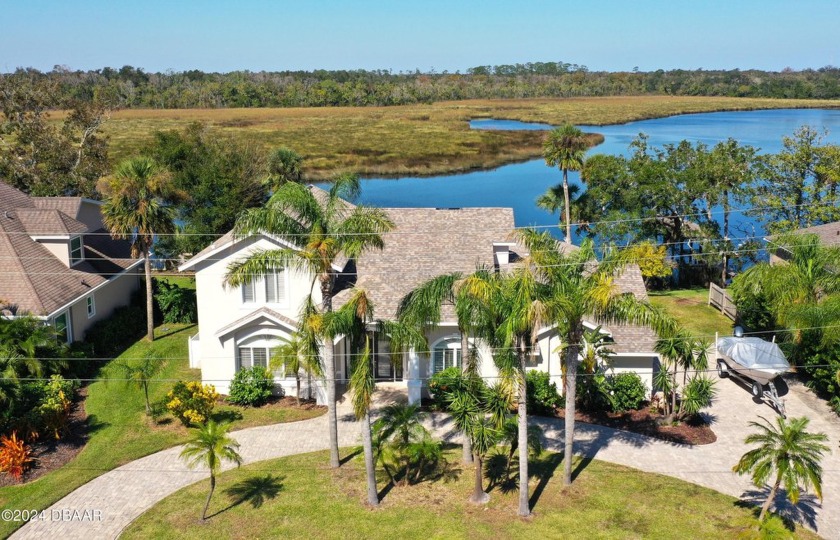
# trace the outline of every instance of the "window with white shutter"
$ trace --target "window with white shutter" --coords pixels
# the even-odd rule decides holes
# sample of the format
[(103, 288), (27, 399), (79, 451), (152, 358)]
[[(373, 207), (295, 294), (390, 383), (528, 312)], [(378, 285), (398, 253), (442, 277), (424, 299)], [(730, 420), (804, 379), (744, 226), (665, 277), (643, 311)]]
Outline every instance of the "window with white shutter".
[(266, 303), (284, 303), (286, 299), (285, 271), (281, 270), (265, 275), (265, 281)]
[(242, 290), (242, 299), (243, 303), (251, 303), (255, 302), (255, 285), (253, 281), (242, 284), (241, 288)]

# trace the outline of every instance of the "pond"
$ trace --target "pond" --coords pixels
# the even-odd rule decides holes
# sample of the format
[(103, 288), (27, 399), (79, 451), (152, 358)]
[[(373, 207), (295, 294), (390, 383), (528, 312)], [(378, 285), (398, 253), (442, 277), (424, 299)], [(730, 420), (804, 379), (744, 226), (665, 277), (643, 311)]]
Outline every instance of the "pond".
[[(536, 207), (534, 200), (547, 189), (563, 180), (558, 169), (547, 167), (542, 158), (489, 170), (430, 177), (407, 177), (395, 179), (369, 178), (362, 180), (362, 203), (383, 207), (513, 207), (517, 226), (554, 226), (559, 218)], [(806, 125), (829, 132), (823, 142), (840, 143), (840, 110), (806, 109), (786, 109), (782, 110), (727, 112), (682, 115), (609, 126), (578, 126), (585, 131), (604, 134), (605, 142), (589, 150), (589, 155), (600, 153), (627, 155), (629, 142), (640, 133), (648, 135), (650, 144), (657, 146), (687, 140), (712, 145), (731, 137), (742, 143), (755, 146), (763, 153), (777, 152), (782, 146), (782, 137), (791, 135), (799, 126)], [(473, 120), (470, 124), (473, 129), (552, 129), (548, 124), (524, 123), (508, 120)], [(762, 225), (744, 216), (733, 216), (733, 227), (745, 235), (762, 234)], [(579, 173), (571, 172), (569, 180), (580, 185)]]

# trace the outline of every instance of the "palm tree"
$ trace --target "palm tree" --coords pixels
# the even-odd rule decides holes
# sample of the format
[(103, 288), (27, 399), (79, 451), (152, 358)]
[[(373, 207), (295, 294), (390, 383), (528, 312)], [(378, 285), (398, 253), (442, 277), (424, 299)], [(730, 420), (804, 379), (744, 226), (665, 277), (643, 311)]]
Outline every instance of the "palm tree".
[[(411, 478), (412, 456), (412, 446), (421, 443), (428, 438), (430, 434), (422, 424), (424, 415), (420, 410), (418, 404), (394, 403), (383, 408), (380, 418), (375, 422), (374, 426), (380, 454), (380, 458), (384, 458), (384, 452), (389, 445), (398, 467), (403, 472), (402, 485), (408, 484)], [(385, 469), (393, 481), (394, 476), (385, 464)]]
[(147, 325), (147, 339), (154, 341), (153, 298), (150, 252), (157, 235), (172, 234), (175, 229), (174, 224), (175, 210), (164, 202), (174, 196), (175, 192), (169, 176), (151, 158), (139, 157), (124, 161), (118, 165), (113, 175), (102, 179), (97, 187), (104, 196), (104, 204), (102, 208), (103, 221), (114, 239), (131, 239), (132, 257), (143, 256), (146, 283)]
[(294, 182), (298, 183), (303, 180), (302, 169), (302, 160), (301, 156), (291, 149), (284, 147), (280, 147), (271, 154), (268, 165), (268, 175), (264, 182), (270, 189), (275, 190), (280, 186), (288, 182)]
[(149, 397), (149, 381), (159, 372), (162, 367), (162, 362), (158, 355), (152, 351), (147, 351), (139, 363), (130, 363), (123, 361), (115, 362), (112, 368), (124, 379), (127, 385), (133, 385), (143, 390), (145, 399), (145, 411), (147, 415), (152, 415), (152, 409)]
[(376, 484), (370, 415), (370, 409), (375, 386), (371, 355), (370, 334), (367, 330), (367, 323), (373, 316), (374, 307), (364, 290), (356, 289), (350, 299), (338, 310), (327, 315), (324, 324), (326, 340), (331, 340), (342, 334), (351, 344), (351, 350), (359, 350), (359, 345), (363, 341), (362, 354), (354, 356), (351, 368), (350, 386), (354, 415), (360, 421), (367, 481), (367, 489), (368, 501), (371, 506), (379, 506), (378, 492)]
[(296, 393), (297, 405), (300, 406), (301, 392), (301, 371), (306, 373), (307, 379), (308, 399), (312, 398), (311, 378), (322, 376), (322, 371), (320, 361), (320, 349), (322, 342), (319, 333), (322, 327), (320, 315), (310, 296), (306, 296), (299, 314), (297, 331), (292, 335), (290, 340), (282, 343), (275, 348), (271, 365), (283, 367), (285, 374), (294, 373), (296, 380)]
[(216, 485), (216, 475), (220, 472), (223, 460), (235, 463), (238, 467), (244, 461), (237, 451), (239, 447), (238, 443), (228, 435), (229, 423), (217, 423), (212, 420), (193, 430), (193, 438), (185, 444), (180, 454), (181, 459), (185, 460), (191, 469), (202, 465), (208, 468), (210, 472), (210, 490), (202, 514), (202, 521), (206, 520), (207, 511)]
[[(464, 276), (460, 273), (451, 273), (435, 277), (420, 284), (401, 300), (397, 315), (401, 323), (424, 330), (432, 329), (440, 323), (443, 305), (454, 305), (461, 342), (462, 370), (465, 374), (477, 373), (479, 367), (477, 362), (478, 356), (475, 348), (470, 347), (469, 338), (476, 325), (481, 306), (476, 303), (471, 295), (467, 294), (463, 288)], [(471, 463), (473, 453), (470, 448), (470, 437), (464, 437), (462, 459), (464, 463)]]
[(60, 343), (54, 327), (28, 315), (10, 319), (0, 316), (0, 342), (6, 350), (10, 353), (6, 365), (16, 373), (16, 377), (27, 378), (39, 378), (52, 373), (59, 373), (59, 368), (67, 367), (67, 362), (61, 358), (67, 356), (67, 347), (65, 343)]
[(585, 157), (585, 152), (588, 146), (583, 132), (570, 124), (566, 124), (551, 131), (543, 147), (543, 155), (547, 165), (560, 168), (563, 174), (563, 191), (565, 226), (565, 241), (571, 244), (570, 197), (570, 191), (568, 183), (568, 170), (578, 171), (582, 169)]
[[(536, 341), (536, 333), (546, 320), (544, 286), (537, 279), (532, 258), (526, 257), (516, 268), (507, 274), (501, 275), (480, 271), (466, 277), (463, 285), (465, 293), (473, 297), (477, 305), (483, 306), (488, 313), (486, 317), (490, 323), (482, 327), (485, 333), (484, 337), (496, 350), (494, 361), (502, 379), (503, 384), (516, 394), (519, 441), (528, 439), (526, 361), (529, 351)], [(521, 517), (530, 515), (528, 488), (528, 445), (519, 445), (519, 504), (518, 513)]]
[(777, 239), (772, 242), (790, 255), (787, 264), (779, 264), (759, 263), (737, 276), (731, 287), (736, 295), (742, 292), (750, 291), (755, 294), (763, 294), (767, 299), (779, 322), (783, 324), (794, 326), (807, 322), (818, 322), (820, 318), (820, 307), (833, 296), (840, 293), (840, 274), (836, 270), (840, 262), (840, 247), (821, 245), (819, 237), (814, 234), (790, 234)]
[(741, 475), (751, 473), (753, 483), (758, 487), (764, 486), (775, 472), (774, 482), (759, 514), (759, 521), (762, 522), (774, 499), (779, 488), (783, 485), (789, 500), (794, 504), (798, 502), (800, 491), (812, 487), (817, 496), (822, 498), (821, 486), (822, 472), (820, 461), (829, 448), (821, 443), (827, 440), (827, 436), (822, 433), (816, 434), (808, 433), (805, 429), (810, 421), (806, 417), (787, 419), (777, 416), (775, 425), (762, 417), (763, 423), (749, 422), (760, 432), (751, 434), (744, 439), (746, 444), (758, 443), (760, 446), (745, 453), (732, 470)]
[(567, 344), (565, 358), (566, 365), (564, 467), (564, 487), (571, 484), (571, 465), (573, 452), (575, 420), (576, 378), (581, 345), (585, 331), (584, 319), (592, 319), (606, 324), (615, 323), (628, 323), (649, 325), (663, 332), (673, 327), (674, 322), (658, 309), (638, 300), (631, 294), (622, 294), (614, 284), (613, 278), (622, 268), (624, 263), (620, 253), (612, 253), (595, 266), (595, 256), (591, 241), (584, 242), (580, 250), (566, 255), (557, 241), (547, 232), (539, 233), (530, 229), (517, 230), (517, 238), (529, 249), (530, 256), (541, 281), (548, 289), (545, 305), (545, 317), (555, 323), (562, 338)]
[[(225, 281), (228, 286), (235, 287), (252, 281), (256, 276), (287, 268), (314, 273), (313, 288), (318, 281), (321, 295), (321, 309), (324, 314), (331, 312), (338, 262), (344, 258), (353, 259), (371, 249), (382, 249), (384, 245), (382, 235), (393, 228), (393, 223), (384, 211), (362, 206), (355, 206), (345, 201), (355, 198), (360, 191), (358, 176), (342, 175), (335, 180), (328, 192), (317, 191), (297, 183), (285, 183), (278, 188), (263, 208), (248, 209), (237, 221), (235, 232), (239, 238), (257, 234), (267, 234), (283, 238), (295, 246), (253, 250), (246, 259), (233, 262), (228, 267)], [(330, 449), (330, 467), (339, 467), (335, 385), (335, 372), (333, 342), (325, 340), (323, 349), (324, 377), (326, 382)]]
[(565, 212), (566, 205), (565, 202), (565, 191), (568, 190), (570, 204), (576, 202), (576, 196), (580, 191), (580, 186), (576, 185), (567, 186), (562, 183), (548, 188), (546, 192), (539, 196), (536, 201), (536, 206), (552, 214), (559, 212), (558, 226), (562, 226), (566, 223)]

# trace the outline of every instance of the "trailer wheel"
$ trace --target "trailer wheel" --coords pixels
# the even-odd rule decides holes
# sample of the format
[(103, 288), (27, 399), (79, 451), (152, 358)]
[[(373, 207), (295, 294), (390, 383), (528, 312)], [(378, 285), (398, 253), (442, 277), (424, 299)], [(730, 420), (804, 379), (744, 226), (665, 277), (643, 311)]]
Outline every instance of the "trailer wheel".
[(720, 378), (726, 378), (729, 376), (729, 372), (727, 364), (721, 360), (717, 360), (717, 372)]
[(751, 387), (751, 391), (754, 397), (758, 398), (762, 396), (763, 392), (763, 389), (761, 384), (755, 381), (753, 381)]

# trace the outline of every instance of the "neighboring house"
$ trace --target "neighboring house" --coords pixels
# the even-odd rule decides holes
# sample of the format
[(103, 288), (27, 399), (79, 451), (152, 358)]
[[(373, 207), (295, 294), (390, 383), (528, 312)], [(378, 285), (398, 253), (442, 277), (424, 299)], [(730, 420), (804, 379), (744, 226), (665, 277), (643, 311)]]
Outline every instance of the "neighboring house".
[[(814, 234), (818, 236), (821, 244), (825, 246), (836, 246), (840, 245), (840, 221), (794, 230), (794, 234)], [(770, 264), (776, 264), (787, 261), (791, 256), (788, 251), (774, 243), (774, 237), (769, 237), (764, 239), (768, 244), (770, 248)]]
[[(288, 339), (298, 325), (296, 319), (303, 299), (313, 291), (316, 302), (320, 302), (320, 293), (313, 276), (292, 271), (260, 276), (246, 287), (226, 288), (223, 283), (228, 264), (245, 257), (252, 249), (292, 246), (282, 239), (265, 235), (237, 238), (229, 232), (179, 268), (195, 272), (200, 333), (190, 338), (190, 366), (202, 369), (202, 380), (214, 384), (221, 393), (228, 393), (230, 380), (239, 369), (256, 365), (269, 366), (273, 347)], [(443, 273), (458, 272), (469, 273), (482, 266), (504, 270), (518, 259), (521, 248), (507, 240), (514, 227), (513, 209), (507, 208), (386, 208), (396, 227), (384, 236), (385, 249), (366, 253), (356, 261), (343, 261), (334, 299), (335, 308), (347, 301), (352, 283), (366, 291), (374, 303), (376, 319), (394, 319), (401, 298), (422, 282)], [(374, 336), (374, 369), (377, 380), (401, 382), (407, 386), (410, 402), (418, 401), (423, 394), (429, 377), (446, 367), (461, 366), (460, 338), (452, 307), (445, 305), (441, 323), (427, 334), (431, 354), (406, 353), (396, 362), (392, 362), (387, 338)], [(636, 370), (651, 387), (653, 369), (659, 358), (653, 351), (654, 335), (648, 330), (630, 326), (604, 328), (616, 339), (611, 346), (617, 353), (613, 364), (616, 371)], [(554, 328), (545, 328), (540, 334), (539, 345), (527, 367), (549, 372), (559, 382), (561, 372), (560, 357), (556, 351), (560, 341)], [(353, 355), (344, 338), (335, 339), (336, 379), (346, 381)], [(646, 297), (640, 271), (634, 265), (615, 280), (621, 290)], [(490, 378), (497, 376), (489, 348), (478, 342), (482, 376)], [(275, 370), (276, 381), (288, 393), (294, 391), (295, 380)]]
[(32, 197), (0, 181), (0, 307), (4, 316), (33, 315), (54, 325), (61, 338), (69, 343), (84, 339), (85, 332), (94, 323), (109, 316), (115, 308), (129, 303), (131, 294), (139, 285), (142, 260), (131, 258), (129, 242), (112, 240), (103, 226), (99, 202), (79, 197)]

